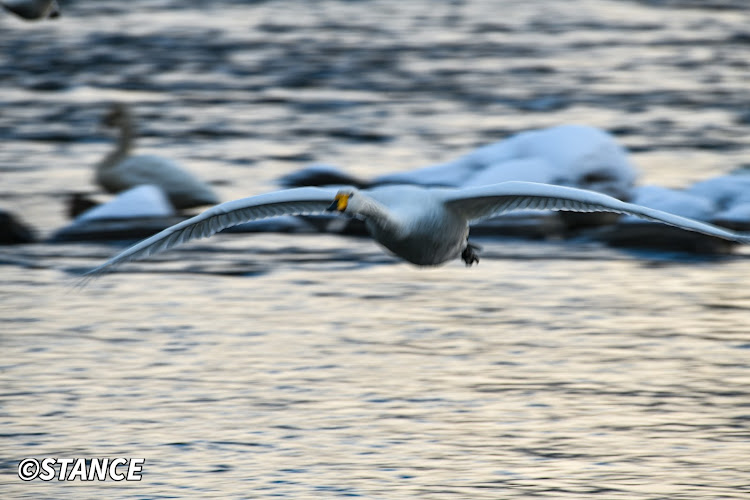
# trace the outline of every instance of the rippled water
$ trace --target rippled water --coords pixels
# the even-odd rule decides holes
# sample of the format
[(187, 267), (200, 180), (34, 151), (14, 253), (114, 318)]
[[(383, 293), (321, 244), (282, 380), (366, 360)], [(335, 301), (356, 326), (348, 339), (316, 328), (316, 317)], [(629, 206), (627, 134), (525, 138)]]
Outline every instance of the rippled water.
[[(70, 286), (76, 273), (99, 262), (120, 246), (95, 244), (39, 244), (0, 248), (0, 346), (3, 354), (0, 393), (0, 495), (4, 498), (327, 497), (410, 498), (750, 498), (750, 348), (747, 250), (721, 260), (617, 251), (579, 242), (527, 242), (485, 239), (481, 265), (468, 270), (457, 262), (437, 269), (417, 269), (391, 259), (368, 240), (321, 235), (223, 235), (129, 266), (78, 291)], [(266, 191), (275, 177), (314, 162), (335, 163), (362, 177), (447, 160), (520, 129), (577, 121), (610, 129), (631, 151), (645, 181), (676, 187), (750, 163), (747, 75), (750, 15), (742, 1), (582, 2), (391, 2), (178, 2), (147, 0), (134, 2), (64, 2), (64, 17), (52, 23), (25, 24), (4, 14), (0, 19), (0, 166), (2, 207), (18, 212), (44, 236), (64, 223), (63, 200), (73, 190), (91, 191), (91, 167), (110, 145), (95, 125), (110, 99), (130, 100), (142, 118), (140, 150), (171, 156), (213, 182), (224, 199)], [(21, 482), (15, 475), (19, 460), (26, 457), (146, 457), (140, 483)]]

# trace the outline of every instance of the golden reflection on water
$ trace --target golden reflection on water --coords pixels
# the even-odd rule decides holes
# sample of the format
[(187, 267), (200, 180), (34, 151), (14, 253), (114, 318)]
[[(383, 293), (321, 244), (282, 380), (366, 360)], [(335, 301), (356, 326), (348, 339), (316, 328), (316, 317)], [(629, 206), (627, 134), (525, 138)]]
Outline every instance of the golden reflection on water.
[[(741, 285), (748, 262), (645, 264), (634, 260), (484, 259), (477, 269), (456, 265), (424, 270), (397, 263), (351, 266), (314, 260), (276, 263), (272, 255), (258, 259), (275, 270), (255, 277), (125, 272), (107, 276), (77, 294), (62, 286), (58, 271), (5, 269), (10, 288), (22, 283), (35, 294), (3, 293), (2, 313), (11, 332), (3, 335), (5, 394), (2, 401), (8, 476), (23, 456), (146, 456), (143, 482), (125, 486), (138, 495), (176, 494), (283, 495), (301, 499), (348, 494), (377, 497), (442, 496), (471, 498), (526, 497), (535, 493), (566, 496), (600, 494), (608, 498), (654, 498), (741, 497), (747, 493), (749, 383), (747, 325), (750, 296)], [(10, 494), (61, 494), (69, 488), (84, 488), (91, 494), (111, 492), (106, 484), (25, 483), (5, 481)], [(368, 241), (346, 243), (366, 255), (375, 248)], [(321, 251), (348, 240), (322, 237)], [(170, 263), (145, 263), (143, 268), (157, 271)], [(294, 237), (271, 237), (278, 246)]]

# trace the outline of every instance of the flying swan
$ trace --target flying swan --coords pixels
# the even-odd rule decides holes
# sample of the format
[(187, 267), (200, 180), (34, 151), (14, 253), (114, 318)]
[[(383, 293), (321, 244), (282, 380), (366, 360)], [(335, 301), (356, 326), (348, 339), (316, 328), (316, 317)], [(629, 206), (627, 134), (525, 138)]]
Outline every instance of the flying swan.
[(411, 185), (383, 186), (365, 190), (347, 188), (339, 190), (305, 187), (279, 191), (226, 202), (215, 206), (196, 216), (174, 225), (130, 247), (86, 274), (90, 276), (105, 272), (119, 264), (158, 253), (191, 240), (207, 237), (227, 227), (254, 220), (277, 216), (338, 212), (363, 220), (373, 238), (392, 253), (417, 266), (435, 266), (459, 257), (469, 266), (478, 261), (477, 247), (468, 242), (469, 223), (518, 210), (547, 210), (589, 212), (610, 212), (629, 215), (740, 243), (750, 243), (750, 235), (738, 233), (705, 223), (646, 207), (625, 202), (597, 192), (555, 185), (515, 181), (496, 184), (462, 189), (444, 188), (428, 188)]

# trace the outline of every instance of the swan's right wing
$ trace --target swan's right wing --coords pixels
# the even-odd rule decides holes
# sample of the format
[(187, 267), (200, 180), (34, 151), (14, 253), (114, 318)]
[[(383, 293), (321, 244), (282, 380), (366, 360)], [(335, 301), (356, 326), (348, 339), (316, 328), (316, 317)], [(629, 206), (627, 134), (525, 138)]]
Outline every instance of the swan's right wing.
[(750, 243), (750, 235), (735, 232), (706, 223), (643, 206), (624, 202), (604, 194), (592, 191), (556, 185), (517, 181), (510, 181), (497, 184), (447, 191), (443, 198), (446, 206), (458, 212), (469, 221), (479, 220), (492, 217), (517, 210), (547, 210), (589, 212), (609, 212), (629, 215), (728, 240), (747, 244)]
[(274, 192), (226, 202), (215, 206), (196, 216), (169, 227), (123, 251), (85, 274), (89, 277), (111, 270), (115, 266), (125, 262), (155, 254), (191, 240), (204, 238), (224, 229), (242, 223), (276, 216), (321, 213), (325, 211), (335, 198), (336, 190), (305, 187)]

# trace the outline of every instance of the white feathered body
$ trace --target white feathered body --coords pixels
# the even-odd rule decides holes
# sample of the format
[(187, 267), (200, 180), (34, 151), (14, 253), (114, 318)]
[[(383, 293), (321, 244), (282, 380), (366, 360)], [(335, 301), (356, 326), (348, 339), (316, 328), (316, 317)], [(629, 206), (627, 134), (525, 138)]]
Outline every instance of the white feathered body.
[(95, 181), (110, 193), (118, 193), (132, 188), (136, 186), (148, 184), (159, 186), (167, 195), (172, 205), (179, 209), (203, 205), (212, 205), (219, 202), (218, 197), (207, 185), (173, 161), (164, 157), (153, 155), (134, 155), (126, 158), (113, 166), (97, 169)]
[(466, 246), (469, 230), (469, 226), (467, 220), (454, 211), (446, 207), (441, 196), (442, 189), (425, 189), (420, 187), (404, 185), (405, 186), (390, 186), (363, 191), (368, 196), (389, 209), (390, 215), (400, 227), (400, 231), (392, 231), (378, 223), (377, 219), (369, 218), (365, 219), (365, 224), (375, 240), (387, 249), (407, 261), (420, 266), (435, 266), (459, 257)]

